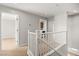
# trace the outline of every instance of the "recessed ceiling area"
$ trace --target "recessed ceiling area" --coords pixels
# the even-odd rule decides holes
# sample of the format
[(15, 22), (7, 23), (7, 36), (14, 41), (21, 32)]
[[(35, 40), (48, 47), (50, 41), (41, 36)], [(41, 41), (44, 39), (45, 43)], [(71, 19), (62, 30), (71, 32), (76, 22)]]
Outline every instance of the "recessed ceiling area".
[(2, 3), (4, 4), (0, 4), (6, 6), (17, 9), (27, 12), (28, 12), (38, 15), (45, 17), (47, 17), (47, 18), (58, 14), (66, 10), (70, 10), (69, 11), (73, 9), (69, 7), (74, 7), (71, 5), (76, 5), (74, 3), (72, 4), (68, 4), (64, 3), (66, 4), (60, 3)]

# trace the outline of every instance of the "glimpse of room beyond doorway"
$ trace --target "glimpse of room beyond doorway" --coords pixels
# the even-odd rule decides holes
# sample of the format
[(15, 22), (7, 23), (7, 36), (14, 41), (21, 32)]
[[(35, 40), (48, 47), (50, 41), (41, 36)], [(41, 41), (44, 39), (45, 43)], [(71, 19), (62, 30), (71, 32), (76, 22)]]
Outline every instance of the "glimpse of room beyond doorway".
[(18, 25), (17, 27), (18, 24), (16, 23), (17, 21), (17, 15), (16, 14), (6, 13), (3, 12), (1, 15), (1, 50), (8, 50), (15, 49), (17, 46), (17, 39), (18, 41), (17, 36), (18, 36), (16, 32), (17, 32)]

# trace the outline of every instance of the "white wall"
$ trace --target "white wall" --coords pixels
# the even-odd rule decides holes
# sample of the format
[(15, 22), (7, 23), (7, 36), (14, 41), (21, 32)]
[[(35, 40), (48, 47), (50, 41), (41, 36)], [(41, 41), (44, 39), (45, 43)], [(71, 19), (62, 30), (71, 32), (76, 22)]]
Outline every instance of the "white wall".
[[(19, 32), (19, 42), (20, 46), (27, 45), (28, 41), (28, 30), (33, 31), (37, 29), (39, 29), (39, 20), (42, 19), (46, 19), (46, 18), (36, 15), (26, 12), (19, 10), (6, 7), (2, 6), (0, 6), (0, 12), (6, 12), (19, 15), (19, 29), (20, 27)], [(29, 25), (30, 23), (30, 27)]]
[(67, 25), (66, 27), (67, 23), (67, 14), (66, 13), (62, 13), (54, 17), (54, 22), (55, 26), (54, 24), (54, 30), (55, 32), (66, 31), (67, 29)]
[(54, 25), (53, 21), (54, 23), (54, 17), (52, 17), (48, 19), (48, 30), (49, 32), (53, 32), (54, 30), (53, 31), (54, 28), (53, 23)]
[(15, 38), (15, 22), (16, 18), (15, 20), (15, 15), (4, 13), (2, 13), (1, 20), (1, 37), (2, 39), (7, 38)]
[(74, 48), (79, 50), (79, 15), (72, 15), (74, 16), (69, 16), (68, 19), (68, 33), (69, 31), (68, 36), (68, 44), (69, 42), (68, 46), (71, 48)]

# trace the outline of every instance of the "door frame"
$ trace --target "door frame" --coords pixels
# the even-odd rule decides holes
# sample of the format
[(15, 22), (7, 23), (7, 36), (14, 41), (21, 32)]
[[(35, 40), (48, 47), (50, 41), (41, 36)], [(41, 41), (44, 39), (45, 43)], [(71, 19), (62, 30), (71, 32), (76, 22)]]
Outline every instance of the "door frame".
[[(20, 25), (19, 16), (18, 14), (16, 19), (16, 24), (18, 23), (18, 25), (16, 25), (16, 32), (15, 32), (16, 33), (16, 43), (18, 48), (20, 44), (19, 35), (20, 33), (19, 32), (20, 31), (20, 26), (19, 26)], [(18, 26), (18, 27), (17, 27)]]
[(40, 22), (44, 22), (45, 24), (44, 25), (44, 29), (45, 27), (44, 31), (47, 31), (47, 20), (43, 19), (40, 19), (39, 24), (39, 30), (40, 28), (40, 24), (41, 26)]

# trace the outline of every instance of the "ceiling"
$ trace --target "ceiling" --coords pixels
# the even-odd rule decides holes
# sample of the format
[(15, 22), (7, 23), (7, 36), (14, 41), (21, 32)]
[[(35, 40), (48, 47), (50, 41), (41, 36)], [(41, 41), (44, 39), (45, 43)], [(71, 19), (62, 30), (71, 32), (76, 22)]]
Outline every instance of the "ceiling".
[(38, 15), (45, 17), (47, 17), (47, 18), (55, 15), (60, 13), (66, 9), (66, 6), (68, 8), (69, 7), (68, 4), (64, 4), (60, 3), (61, 4), (55, 3), (2, 3), (4, 4), (0, 4), (6, 6), (17, 9), (28, 12)]

